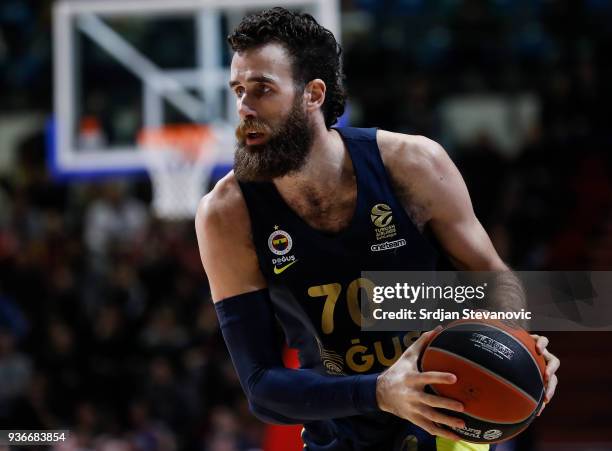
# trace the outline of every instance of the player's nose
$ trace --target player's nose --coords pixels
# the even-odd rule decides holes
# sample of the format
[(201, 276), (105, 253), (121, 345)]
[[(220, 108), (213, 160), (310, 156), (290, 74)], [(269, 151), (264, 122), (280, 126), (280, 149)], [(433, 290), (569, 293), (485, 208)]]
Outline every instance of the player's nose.
[(254, 118), (256, 117), (256, 113), (255, 109), (251, 107), (248, 103), (249, 102), (245, 102), (244, 97), (238, 101), (238, 113), (240, 118), (243, 119), (250, 118)]

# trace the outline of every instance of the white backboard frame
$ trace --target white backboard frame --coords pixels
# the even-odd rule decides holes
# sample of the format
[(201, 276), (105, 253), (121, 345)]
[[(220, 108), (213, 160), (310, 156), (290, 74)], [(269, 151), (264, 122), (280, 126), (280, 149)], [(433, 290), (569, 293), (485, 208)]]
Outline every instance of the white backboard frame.
[[(60, 0), (54, 4), (53, 17), (54, 64), (54, 117), (50, 142), (50, 162), (56, 175), (72, 175), (121, 174), (143, 171), (145, 167), (143, 155), (137, 146), (90, 149), (79, 149), (73, 132), (76, 128), (76, 101), (77, 59), (75, 53), (75, 32), (84, 33), (142, 81), (144, 122), (145, 128), (163, 124), (163, 100), (166, 100), (196, 123), (204, 119), (231, 124), (236, 122), (235, 103), (230, 97), (223, 109), (228, 112), (228, 117), (220, 117), (221, 90), (226, 89), (230, 68), (222, 66), (221, 57), (225, 43), (218, 28), (220, 13), (231, 15), (234, 27), (246, 12), (276, 6), (303, 9), (311, 13), (324, 26), (332, 31), (338, 40), (340, 27), (338, 0), (81, 0)], [(164, 16), (171, 17), (187, 14), (196, 16), (196, 54), (197, 67), (174, 70), (164, 70), (156, 66), (128, 42), (104, 23), (103, 18), (139, 16), (154, 17)], [(186, 88), (199, 87), (210, 102), (205, 103), (188, 92)]]

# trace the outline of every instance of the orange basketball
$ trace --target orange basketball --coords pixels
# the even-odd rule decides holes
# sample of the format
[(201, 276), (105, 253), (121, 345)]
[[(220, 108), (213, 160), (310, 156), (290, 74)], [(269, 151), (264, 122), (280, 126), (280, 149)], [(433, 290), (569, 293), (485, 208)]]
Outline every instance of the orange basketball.
[(440, 371), (454, 373), (457, 377), (457, 383), (448, 385), (436, 384), (428, 388), (434, 393), (463, 402), (466, 409), (462, 413), (445, 411), (449, 415), (459, 417), (465, 421), (466, 427), (462, 429), (453, 428), (454, 432), (467, 441), (475, 443), (498, 443), (514, 437), (526, 428), (534, 419), (544, 400), (545, 360), (536, 350), (535, 341), (524, 329), (508, 325), (499, 321), (460, 320), (451, 323), (433, 337), (422, 353), (419, 363), (420, 371)]

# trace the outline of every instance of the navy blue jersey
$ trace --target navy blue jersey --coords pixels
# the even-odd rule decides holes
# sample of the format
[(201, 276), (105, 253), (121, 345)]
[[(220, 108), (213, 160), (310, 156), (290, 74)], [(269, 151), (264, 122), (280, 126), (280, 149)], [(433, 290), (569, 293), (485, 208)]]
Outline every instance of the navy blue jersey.
[[(301, 368), (307, 368), (331, 376), (378, 373), (393, 364), (419, 334), (412, 332), (362, 332), (360, 328), (360, 296), (367, 296), (373, 288), (372, 282), (361, 277), (362, 271), (409, 270), (434, 270), (438, 253), (412, 222), (394, 193), (377, 145), (375, 129), (337, 128), (350, 155), (357, 181), (357, 199), (354, 214), (348, 226), (338, 233), (330, 234), (313, 229), (283, 200), (273, 183), (240, 183), (252, 223), (252, 235), (262, 273), (267, 281), (276, 315), (283, 329), (289, 346), (298, 349)], [(388, 414), (379, 413), (370, 415), (307, 423), (303, 436), (308, 450), (391, 449), (408, 423)], [(434, 441), (419, 429), (413, 440)]]

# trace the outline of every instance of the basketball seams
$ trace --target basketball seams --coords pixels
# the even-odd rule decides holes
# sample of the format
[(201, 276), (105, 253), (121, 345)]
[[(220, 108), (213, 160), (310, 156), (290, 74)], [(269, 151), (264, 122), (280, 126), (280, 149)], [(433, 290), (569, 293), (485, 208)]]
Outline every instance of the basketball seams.
[[(510, 433), (510, 435), (502, 435), (498, 440), (488, 441), (477, 441), (471, 438), (463, 438), (466, 442), (474, 444), (484, 444), (491, 445), (500, 443), (508, 441), (515, 437), (524, 431), (529, 426), (529, 422), (528, 424), (515, 423), (517, 424), (510, 424), (507, 426), (517, 426), (520, 428), (515, 431)], [(500, 424), (505, 425), (504, 423), (498, 422), (492, 423), (489, 421), (484, 420), (483, 423), (492, 425), (496, 424)], [(456, 430), (445, 425), (442, 425), (447, 429)], [(472, 417), (464, 413), (462, 414), (475, 419), (479, 419), (476, 417)], [(521, 423), (523, 423), (528, 420), (526, 420)]]
[[(492, 444), (506, 441), (518, 435), (528, 427), (541, 405), (544, 394), (542, 388), (545, 377), (544, 372), (544, 360), (538, 355), (528, 338), (526, 331), (507, 329), (505, 324), (496, 321), (492, 324), (475, 321), (457, 321), (433, 337), (426, 348), (431, 349), (429, 365), (434, 364), (438, 368), (445, 368), (444, 360), (455, 360), (455, 365), (468, 375), (465, 380), (471, 380), (471, 375), (480, 372), (489, 387), (487, 392), (494, 393), (500, 391), (505, 392), (502, 397), (510, 402), (516, 397), (517, 408), (506, 413), (503, 405), (497, 407), (503, 410), (487, 408), (481, 411), (479, 407), (473, 413), (461, 412), (459, 417), (464, 419), (468, 426), (484, 431), (488, 427), (497, 425), (503, 434), (498, 440), (488, 440), (483, 436), (477, 439), (466, 438), (469, 442), (483, 444)], [(473, 344), (467, 349), (461, 346), (464, 338), (478, 341), (479, 337), (470, 332), (480, 332), (483, 336), (484, 349), (491, 347), (493, 354), (499, 354), (509, 359), (510, 366), (496, 360), (493, 362), (478, 351), (483, 345)], [(419, 368), (421, 372), (429, 359), (424, 351), (419, 359)], [(427, 389), (440, 396), (440, 391), (429, 385)], [(460, 430), (456, 430), (459, 435), (464, 436)], [(525, 353), (529, 355), (529, 359), (524, 358)], [(494, 341), (486, 341), (485, 336)], [(524, 389), (518, 384), (525, 384)], [(519, 347), (513, 344), (519, 342)], [(533, 371), (538, 373), (537, 378)], [(533, 361), (533, 366), (528, 363)], [(442, 387), (437, 387), (443, 392)], [(443, 334), (448, 330), (449, 334)], [(510, 348), (505, 349), (502, 345)]]
[[(536, 400), (529, 394), (518, 386), (497, 374), (489, 370), (485, 367), (462, 356), (452, 352), (431, 345), (428, 347), (434, 349), (437, 351), (454, 357), (478, 368), (493, 377), (497, 380), (513, 388), (520, 393), (533, 402), (537, 407), (538, 401)], [(526, 420), (532, 415), (530, 413), (528, 416), (521, 420), (517, 422), (506, 423), (508, 422), (495, 421), (496, 423), (505, 424), (516, 424)], [(468, 415), (476, 419), (483, 421), (491, 422), (490, 420), (486, 420), (470, 415)], [(431, 388), (435, 391), (434, 387)]]
[[(456, 326), (447, 328), (448, 334), (441, 333), (431, 341), (430, 346), (441, 348), (462, 356), (487, 368), (507, 380), (517, 385), (524, 391), (530, 394), (532, 398), (538, 400), (542, 398), (542, 375), (540, 367), (532, 362), (535, 355), (523, 346), (515, 345), (520, 339), (510, 334), (502, 335), (497, 327), (481, 327), (477, 330), (473, 328), (477, 325), (463, 323)], [(510, 359), (513, 364), (508, 365), (496, 359), (489, 361), (485, 354), (479, 351), (480, 347), (470, 344), (466, 347), (468, 337), (479, 333), (512, 348), (515, 356)]]
[[(462, 415), (491, 425), (491, 427), (495, 426), (496, 424), (510, 426), (519, 425), (527, 420), (533, 414), (531, 414), (526, 418), (516, 422), (500, 421), (497, 420), (493, 421), (489, 419), (482, 418), (478, 416), (463, 411), (459, 413)], [(434, 387), (431, 387), (432, 391), (437, 395), (442, 396)]]
[(544, 383), (543, 377), (538, 364), (531, 352), (520, 339), (511, 334), (502, 328), (490, 323), (485, 324), (479, 323), (468, 322), (464, 323), (453, 325), (447, 328), (446, 330), (450, 330), (455, 329), (461, 326), (468, 325), (473, 325), (477, 326), (481, 329), (484, 327), (488, 327), (492, 329), (496, 330), (511, 338), (516, 342), (523, 348), (538, 370), (537, 372), (539, 376), (542, 383)]

